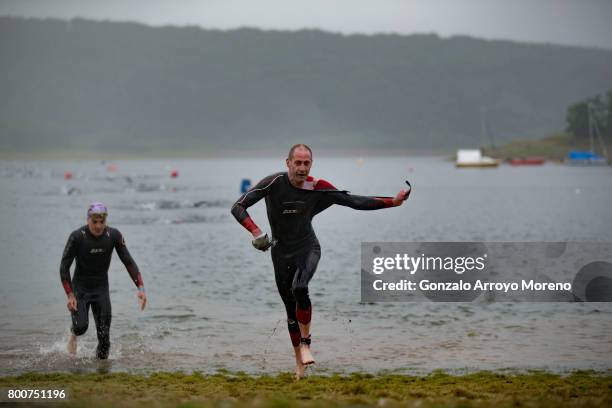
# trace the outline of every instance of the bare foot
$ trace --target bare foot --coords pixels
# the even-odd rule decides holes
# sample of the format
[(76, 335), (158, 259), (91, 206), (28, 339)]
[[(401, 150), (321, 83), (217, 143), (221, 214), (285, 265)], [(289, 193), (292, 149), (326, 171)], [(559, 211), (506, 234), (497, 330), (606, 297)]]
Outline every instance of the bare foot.
[(77, 338), (74, 334), (70, 334), (69, 337), (67, 345), (67, 350), (70, 355), (76, 355), (77, 349)]
[(294, 373), (294, 376), (295, 380), (299, 380), (304, 377), (305, 371), (306, 366), (300, 363), (299, 362), (296, 366)]
[(298, 347), (294, 347), (295, 357), (296, 367), (294, 373), (294, 377), (296, 381), (299, 380), (304, 377), (305, 373), (306, 366), (302, 363), (301, 346), (296, 346)]
[(302, 343), (300, 346), (301, 361), (303, 365), (308, 365), (316, 363), (310, 351), (310, 346), (306, 344)]

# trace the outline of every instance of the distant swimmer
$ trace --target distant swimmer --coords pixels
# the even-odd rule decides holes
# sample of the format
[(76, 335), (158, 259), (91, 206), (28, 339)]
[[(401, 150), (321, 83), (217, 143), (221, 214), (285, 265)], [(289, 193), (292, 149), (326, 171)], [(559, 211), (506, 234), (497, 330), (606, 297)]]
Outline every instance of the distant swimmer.
[(65, 186), (63, 187), (62, 188), (62, 193), (66, 195), (76, 195), (81, 194), (81, 190), (79, 188), (70, 186)]
[[(309, 175), (312, 164), (312, 150), (304, 144), (297, 144), (290, 149), (286, 163), (288, 171), (276, 173), (266, 177), (240, 197), (231, 208), (232, 215), (253, 235), (252, 245), (257, 249), (262, 251), (271, 250), (277, 288), (286, 309), (289, 335), (294, 349), (296, 364), (295, 374), (298, 379), (304, 375), (305, 367), (315, 362), (310, 350), (311, 340), (310, 330), (312, 311), (312, 307), (308, 292), (308, 285), (316, 270), (321, 254), (320, 246), (311, 223), (313, 217), (334, 204), (345, 206), (360, 210), (373, 210), (400, 206), (409, 196), (410, 190), (402, 190), (394, 197), (369, 197), (350, 194), (346, 191), (338, 190), (326, 180), (313, 178)], [(272, 233), (272, 238), (262, 232), (247, 213), (247, 209), (265, 197), (268, 218)]]
[[(91, 306), (96, 328), (98, 342), (96, 357), (100, 359), (107, 359), (110, 347), (111, 306), (109, 293), (108, 274), (113, 249), (115, 250), (137, 288), (137, 295), (142, 311), (147, 303), (142, 277), (136, 264), (128, 250), (122, 235), (117, 229), (106, 226), (108, 210), (102, 203), (94, 202), (89, 207), (87, 213), (87, 224), (71, 233), (69, 237), (62, 256), (60, 267), (60, 275), (62, 284), (68, 298), (67, 308), (71, 313), (72, 322), (71, 333), (68, 343), (68, 352), (76, 355), (77, 343), (76, 337), (84, 334), (87, 330), (89, 322), (89, 310)], [(76, 265), (72, 280), (70, 274), (70, 266), (76, 257)]]

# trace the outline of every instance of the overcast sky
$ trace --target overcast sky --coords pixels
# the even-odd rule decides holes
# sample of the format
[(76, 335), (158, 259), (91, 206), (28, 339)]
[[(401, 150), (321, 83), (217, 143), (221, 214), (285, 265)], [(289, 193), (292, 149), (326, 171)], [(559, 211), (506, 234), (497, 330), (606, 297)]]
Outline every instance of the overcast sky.
[(444, 36), (461, 34), (484, 38), (598, 47), (612, 49), (612, 0), (318, 0), (82, 0), (0, 0), (0, 15), (67, 18), (80, 17), (102, 20), (135, 21), (155, 25), (196, 25), (206, 28), (230, 29), (244, 26), (271, 29), (293, 30), (305, 28), (314, 28), (343, 33), (401, 33), (405, 34), (431, 32)]

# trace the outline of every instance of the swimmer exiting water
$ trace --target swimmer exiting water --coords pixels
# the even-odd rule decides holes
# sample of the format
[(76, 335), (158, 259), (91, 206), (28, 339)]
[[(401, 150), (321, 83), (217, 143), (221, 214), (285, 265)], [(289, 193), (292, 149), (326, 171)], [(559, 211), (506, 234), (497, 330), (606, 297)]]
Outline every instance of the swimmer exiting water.
[[(370, 197), (354, 195), (338, 190), (326, 180), (313, 178), (309, 174), (313, 162), (311, 149), (303, 144), (297, 144), (290, 149), (286, 163), (288, 171), (273, 174), (265, 178), (239, 198), (231, 209), (233, 215), (253, 236), (252, 244), (257, 250), (266, 251), (271, 247), (272, 259), (277, 287), (286, 310), (289, 333), (294, 350), (296, 363), (295, 376), (299, 379), (304, 375), (305, 367), (315, 362), (310, 350), (311, 340), (310, 332), (312, 307), (308, 292), (308, 284), (315, 272), (320, 258), (321, 250), (311, 222), (314, 216), (334, 204), (345, 206), (360, 210), (373, 210), (400, 206), (409, 197), (410, 189), (402, 190), (394, 197)], [(268, 217), (272, 233), (272, 239), (260, 230), (247, 213), (247, 209), (265, 197)]]
[[(141, 311), (145, 306), (147, 300), (141, 275), (137, 266), (126, 246), (122, 234), (117, 230), (106, 225), (107, 209), (102, 203), (94, 202), (90, 206), (87, 212), (87, 224), (71, 233), (63, 253), (60, 266), (60, 277), (68, 299), (67, 307), (71, 314), (72, 322), (71, 333), (68, 343), (68, 353), (76, 355), (77, 343), (76, 337), (85, 333), (88, 327), (90, 306), (91, 307), (96, 327), (98, 342), (96, 357), (100, 359), (107, 359), (110, 347), (111, 306), (109, 293), (108, 274), (113, 249), (115, 249), (136, 287)], [(76, 266), (72, 281), (70, 275), (70, 266), (76, 257)]]

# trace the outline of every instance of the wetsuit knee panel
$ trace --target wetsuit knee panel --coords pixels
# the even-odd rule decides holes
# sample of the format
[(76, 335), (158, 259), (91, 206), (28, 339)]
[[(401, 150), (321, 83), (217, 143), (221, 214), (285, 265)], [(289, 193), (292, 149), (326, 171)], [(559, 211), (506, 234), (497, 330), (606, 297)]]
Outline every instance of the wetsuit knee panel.
[(308, 294), (308, 287), (307, 285), (297, 284), (292, 288), (292, 292), (296, 297), (301, 296), (307, 296)]
[(298, 309), (308, 309), (311, 304), (308, 293), (308, 286), (296, 286), (292, 291), (296, 301)]
[(88, 328), (88, 323), (83, 323), (85, 324), (81, 324), (73, 325), (71, 329), (72, 333), (77, 336), (83, 335), (87, 330)]

